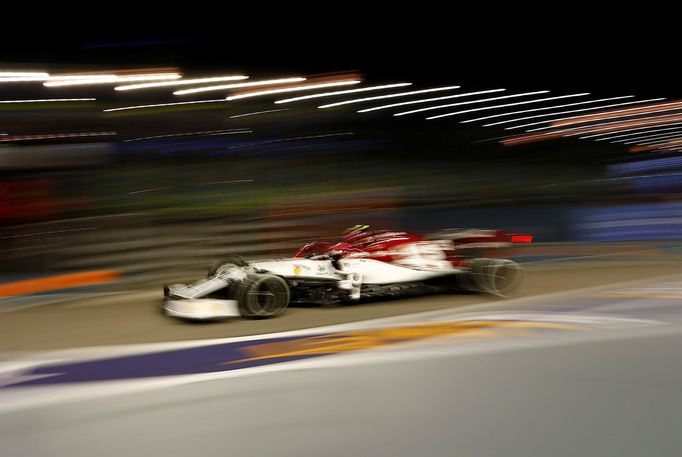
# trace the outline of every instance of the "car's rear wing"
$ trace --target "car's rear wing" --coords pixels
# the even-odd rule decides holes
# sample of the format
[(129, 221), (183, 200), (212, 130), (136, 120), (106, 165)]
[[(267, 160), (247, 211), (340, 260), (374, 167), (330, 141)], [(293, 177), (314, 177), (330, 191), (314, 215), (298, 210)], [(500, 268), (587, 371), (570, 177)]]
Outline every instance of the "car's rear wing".
[(530, 243), (533, 241), (533, 236), (528, 234), (509, 232), (502, 230), (472, 229), (449, 229), (428, 236), (432, 239), (443, 239), (452, 241), (455, 246), (460, 249), (471, 248), (487, 248), (508, 247), (515, 244)]

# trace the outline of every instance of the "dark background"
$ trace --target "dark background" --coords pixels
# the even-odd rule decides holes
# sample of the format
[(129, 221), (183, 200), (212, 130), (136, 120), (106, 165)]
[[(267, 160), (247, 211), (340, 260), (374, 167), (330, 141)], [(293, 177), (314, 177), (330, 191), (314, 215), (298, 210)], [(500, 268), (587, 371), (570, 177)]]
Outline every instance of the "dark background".
[(678, 96), (677, 53), (680, 41), (672, 12), (659, 7), (592, 5), (550, 3), (524, 8), (503, 8), (494, 4), (482, 5), (476, 10), (465, 4), (420, 5), (374, 4), (324, 4), (250, 7), (227, 4), (129, 5), (117, 3), (56, 12), (54, 17), (41, 9), (32, 15), (4, 17), (2, 59), (5, 63), (138, 64), (177, 65), (196, 72), (233, 70), (259, 74), (289, 72), (314, 73), (358, 69), (375, 78), (407, 78), (416, 82), (456, 81), (466, 86), (506, 84), (520, 90), (526, 87), (571, 90), (636, 91), (640, 96), (659, 95)]
[[(509, 93), (551, 89), (549, 96), (590, 91), (592, 99), (634, 94), (640, 99), (658, 97), (679, 98), (677, 15), (662, 9), (555, 3), (502, 9), (496, 4), (482, 4), (477, 12), (470, 5), (325, 4), (241, 7), (231, 4), (126, 5), (117, 3), (82, 6), (53, 13), (36, 6), (32, 14), (8, 15), (1, 33), (3, 68), (32, 68), (59, 72), (166, 66), (177, 66), (187, 77), (237, 73), (259, 77), (314, 74), (358, 70), (364, 74), (367, 84), (412, 81), (415, 89), (457, 84), (465, 90), (506, 88)], [(101, 173), (125, 172), (127, 188), (115, 191), (127, 197), (127, 191), (177, 185), (179, 172), (190, 162), (205, 162), (210, 169), (254, 160), (269, 177), (261, 180), (273, 188), (283, 174), (291, 181), (320, 184), (316, 191), (364, 171), (367, 185), (377, 182), (406, 187), (406, 204), (417, 206), (443, 198), (452, 204), (474, 206), (536, 202), (563, 203), (631, 200), (634, 192), (641, 198), (651, 198), (619, 181), (605, 181), (608, 165), (633, 159), (625, 146), (565, 138), (506, 149), (490, 139), (510, 133), (498, 128), (483, 128), (451, 118), (427, 122), (420, 116), (395, 118), (384, 112), (357, 115), (352, 108), (323, 113), (303, 103), (289, 114), (229, 120), (228, 115), (273, 108), (271, 99), (229, 104), (220, 110), (191, 110), (147, 115), (112, 116), (100, 109), (133, 104), (178, 101), (166, 90), (121, 95), (106, 87), (49, 90), (35, 84), (2, 88), (2, 97), (97, 96), (97, 109), (53, 114), (9, 112), (0, 127), (22, 132), (115, 130), (119, 141), (114, 163), (101, 166)], [(309, 153), (283, 153), (275, 160), (269, 151), (256, 150), (241, 156), (213, 156), (211, 151), (167, 155), (160, 146), (142, 152), (119, 148), (125, 139), (241, 126), (255, 129), (254, 138), (264, 140), (352, 130), (363, 148), (339, 138), (333, 161), (312, 148)], [(435, 174), (441, 175), (437, 196), (423, 195), (404, 182), (411, 174), (431, 183)], [(42, 170), (5, 170), (4, 177), (13, 179)], [(151, 168), (136, 179), (128, 176), (137, 165)], [(69, 184), (63, 188), (93, 191), (94, 184)], [(103, 203), (89, 206), (105, 212)], [(665, 199), (676, 189), (664, 188)], [(296, 195), (314, 191), (297, 189)]]

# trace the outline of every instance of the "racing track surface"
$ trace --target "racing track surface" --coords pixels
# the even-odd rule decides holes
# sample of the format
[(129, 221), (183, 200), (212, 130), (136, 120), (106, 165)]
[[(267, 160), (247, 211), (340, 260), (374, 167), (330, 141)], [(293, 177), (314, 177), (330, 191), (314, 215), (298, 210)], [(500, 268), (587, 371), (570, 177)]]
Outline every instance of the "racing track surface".
[[(494, 457), (563, 456), (674, 457), (682, 456), (682, 395), (682, 273), (676, 261), (623, 266), (604, 262), (545, 266), (530, 277), (529, 293), (521, 298), (469, 306), (477, 297), (433, 297), (410, 301), (438, 311), (281, 335), (277, 338), (238, 339), (182, 343), (141, 351), (129, 346), (89, 349), (100, 355), (77, 356), (78, 350), (63, 351), (60, 356), (39, 354), (28, 365), (9, 370), (0, 363), (0, 456), (36, 455), (62, 457), (140, 455), (172, 457), (192, 455), (205, 456), (433, 456)], [(291, 314), (289, 325), (301, 325), (294, 317), (331, 315), (328, 319), (352, 319), (355, 308), (325, 310), (300, 310)], [(413, 311), (413, 306), (391, 302), (358, 307), (356, 316)], [(185, 327), (248, 332), (249, 322)], [(172, 337), (174, 324), (154, 330), (157, 337)], [(4, 316), (47, 312), (36, 307)], [(120, 330), (116, 338), (137, 336)], [(149, 321), (162, 318), (149, 313)]]
[[(123, 286), (103, 292), (67, 294), (67, 299), (41, 306), (19, 301), (4, 308), (0, 306), (0, 362), (3, 358), (3, 353), (90, 346), (219, 338), (275, 332), (372, 319), (417, 312), (460, 307), (486, 302), (505, 301), (484, 295), (440, 295), (369, 303), (337, 308), (301, 307), (290, 307), (284, 315), (274, 319), (260, 320), (231, 319), (219, 322), (191, 323), (163, 317), (158, 309), (162, 293), (160, 285), (151, 284), (128, 290)], [(681, 265), (679, 256), (666, 255), (653, 259), (626, 261), (595, 260), (546, 262), (527, 265), (528, 283), (522, 295), (529, 296), (677, 273)]]

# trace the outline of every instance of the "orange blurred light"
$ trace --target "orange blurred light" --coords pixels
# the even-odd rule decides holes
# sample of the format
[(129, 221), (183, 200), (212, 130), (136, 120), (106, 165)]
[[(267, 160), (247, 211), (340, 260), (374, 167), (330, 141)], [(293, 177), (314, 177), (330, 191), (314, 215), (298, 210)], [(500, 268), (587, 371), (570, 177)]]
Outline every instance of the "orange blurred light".
[(506, 146), (510, 146), (557, 138), (593, 133), (614, 131), (624, 129), (630, 127), (642, 126), (646, 125), (651, 126), (668, 123), (676, 121), (682, 121), (682, 115), (670, 115), (666, 116), (661, 116), (655, 119), (645, 121), (641, 120), (636, 120), (608, 123), (608, 125), (602, 124), (579, 127), (575, 127), (547, 132), (542, 133), (522, 135), (504, 139), (499, 142)]
[(655, 150), (682, 145), (682, 139), (675, 139), (652, 145), (638, 146), (629, 147), (629, 151), (634, 153), (639, 152), (643, 152)]
[(605, 111), (583, 116), (576, 118), (557, 121), (552, 122), (551, 125), (556, 126), (561, 126), (588, 122), (597, 120), (621, 117), (638, 114), (642, 114), (682, 109), (682, 101), (661, 104), (652, 104), (634, 108), (625, 109), (614, 111)]

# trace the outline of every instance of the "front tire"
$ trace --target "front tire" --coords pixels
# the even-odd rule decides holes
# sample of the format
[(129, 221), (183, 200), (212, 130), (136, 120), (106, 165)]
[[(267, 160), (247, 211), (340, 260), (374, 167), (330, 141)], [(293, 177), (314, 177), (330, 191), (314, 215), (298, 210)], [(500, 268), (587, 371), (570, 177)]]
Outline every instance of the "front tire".
[(235, 297), (238, 301), (240, 313), (243, 317), (252, 318), (268, 318), (277, 316), (283, 313), (290, 301), (290, 290), (287, 284), (281, 277), (268, 274), (249, 274), (245, 280), (235, 285)]

